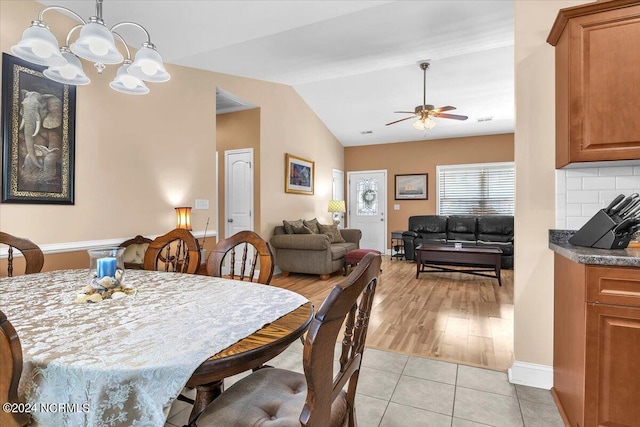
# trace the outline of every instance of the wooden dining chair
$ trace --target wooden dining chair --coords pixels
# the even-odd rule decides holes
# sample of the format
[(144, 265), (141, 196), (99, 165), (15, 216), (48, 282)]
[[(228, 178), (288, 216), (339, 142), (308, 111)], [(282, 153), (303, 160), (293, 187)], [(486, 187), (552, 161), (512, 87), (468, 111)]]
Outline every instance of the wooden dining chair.
[[(272, 252), (268, 244), (256, 232), (246, 230), (241, 231), (226, 239), (220, 241), (212, 251), (207, 259), (207, 274), (211, 276), (220, 277), (224, 276), (233, 279), (250, 281), (265, 284), (269, 284), (272, 278), (274, 269), (274, 261)], [(229, 270), (227, 274), (222, 273), (225, 266), (225, 260)], [(256, 267), (259, 259), (259, 273), (256, 276)], [(237, 258), (241, 251), (242, 259)]]
[(153, 240), (140, 235), (138, 235), (123, 242), (118, 246), (126, 248), (123, 257), (124, 265), (126, 269), (144, 269), (144, 258), (147, 248), (152, 241)]
[[(2, 403), (17, 404), (21, 403), (18, 397), (18, 387), (23, 365), (21, 344), (16, 332), (4, 313), (0, 310), (0, 400)], [(30, 424), (30, 417), (25, 412), (9, 411), (0, 411), (0, 426), (7, 427), (22, 427)]]
[(4, 232), (0, 232), (0, 244), (8, 245), (7, 270), (7, 276), (12, 278), (14, 268), (13, 264), (14, 258), (14, 248), (21, 252), (25, 259), (25, 274), (37, 273), (41, 271), (44, 263), (44, 256), (38, 245), (27, 239), (14, 236)]
[[(331, 427), (356, 426), (356, 416), (354, 403), (370, 315), (381, 263), (381, 255), (371, 253), (365, 256), (354, 271), (339, 285), (335, 286), (319, 308), (312, 321), (305, 340), (303, 355), (304, 374), (276, 368), (261, 369), (242, 379), (231, 387), (210, 404), (192, 424), (201, 427), (247, 427), (271, 423), (280, 427)], [(333, 377), (334, 344), (346, 318), (338, 373)], [(347, 391), (342, 390), (348, 381)]]
[(197, 240), (188, 230), (182, 229), (174, 229), (166, 234), (158, 237), (150, 243), (145, 253), (144, 262), (144, 269), (146, 270), (175, 272), (195, 274), (200, 265), (200, 246)]

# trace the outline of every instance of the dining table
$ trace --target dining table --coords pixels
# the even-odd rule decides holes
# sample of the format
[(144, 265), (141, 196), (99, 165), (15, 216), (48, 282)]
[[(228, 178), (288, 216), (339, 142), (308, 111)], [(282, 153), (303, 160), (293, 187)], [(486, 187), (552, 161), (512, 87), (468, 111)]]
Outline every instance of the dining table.
[(127, 269), (122, 283), (129, 288), (126, 298), (78, 303), (76, 299), (90, 281), (88, 270), (62, 270), (0, 279), (0, 308), (12, 323), (21, 341), (23, 356), (23, 370), (19, 385), (19, 396), (29, 409), (34, 426), (164, 426), (171, 405), (186, 385), (195, 385), (210, 381), (216, 382), (243, 369), (255, 367), (282, 351), (305, 331), (311, 320), (314, 310), (307, 298), (288, 290), (266, 285), (208, 276)]

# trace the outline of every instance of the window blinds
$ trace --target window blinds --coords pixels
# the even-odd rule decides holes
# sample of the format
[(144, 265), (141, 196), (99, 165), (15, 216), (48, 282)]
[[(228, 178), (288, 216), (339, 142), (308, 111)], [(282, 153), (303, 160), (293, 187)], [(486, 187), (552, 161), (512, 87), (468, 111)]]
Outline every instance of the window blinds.
[(499, 164), (477, 164), (449, 166), (438, 166), (438, 210), (440, 215), (514, 215), (514, 210), (515, 176), (513, 163), (503, 163)]

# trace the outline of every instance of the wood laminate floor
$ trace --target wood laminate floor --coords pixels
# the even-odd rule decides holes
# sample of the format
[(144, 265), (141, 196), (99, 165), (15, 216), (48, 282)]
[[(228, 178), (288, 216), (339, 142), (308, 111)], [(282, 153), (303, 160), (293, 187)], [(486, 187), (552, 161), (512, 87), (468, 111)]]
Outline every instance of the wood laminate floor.
[[(383, 257), (381, 278), (377, 289), (367, 339), (367, 347), (451, 362), (478, 366), (505, 372), (513, 363), (513, 270), (502, 270), (502, 288), (494, 279), (459, 273), (424, 273), (416, 280), (416, 263)], [(316, 276), (291, 273), (289, 277), (273, 276), (272, 285), (292, 290), (308, 298), (318, 307), (334, 285), (345, 279), (338, 271), (327, 281), (322, 281)]]

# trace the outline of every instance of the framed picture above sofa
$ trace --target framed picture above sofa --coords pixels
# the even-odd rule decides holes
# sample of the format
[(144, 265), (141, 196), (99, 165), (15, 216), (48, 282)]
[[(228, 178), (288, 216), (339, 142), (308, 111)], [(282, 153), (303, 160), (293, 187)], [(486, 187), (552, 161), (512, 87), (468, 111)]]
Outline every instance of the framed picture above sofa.
[(285, 157), (285, 192), (288, 193), (314, 195), (314, 176), (315, 174), (313, 161), (294, 156), (287, 153)]
[(428, 200), (428, 174), (424, 174), (403, 174), (395, 175), (395, 200)]

